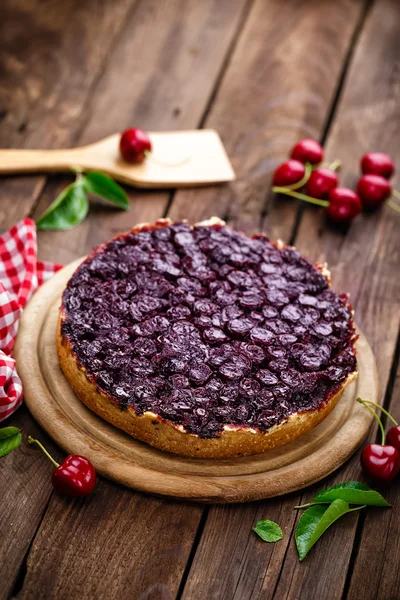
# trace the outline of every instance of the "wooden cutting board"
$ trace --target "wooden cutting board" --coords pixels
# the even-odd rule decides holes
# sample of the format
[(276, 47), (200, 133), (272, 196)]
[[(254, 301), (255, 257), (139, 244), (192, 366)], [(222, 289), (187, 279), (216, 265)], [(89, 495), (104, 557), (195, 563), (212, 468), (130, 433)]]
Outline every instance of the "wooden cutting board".
[(26, 404), (35, 418), (48, 433), (66, 452), (84, 455), (92, 461), (98, 473), (134, 489), (150, 493), (206, 502), (243, 502), (281, 495), (300, 489), (321, 479), (341, 466), (361, 444), (371, 426), (372, 414), (354, 400), (359, 396), (378, 402), (378, 386), (375, 359), (362, 332), (357, 345), (359, 378), (346, 389), (337, 407), (319, 426), (290, 445), (255, 456), (220, 460), (185, 458), (162, 452), (136, 440), (104, 421), (81, 403), (70, 387), (59, 368), (55, 344), (57, 316), (62, 292), (66, 283), (80, 262), (76, 261), (60, 271), (37, 291), (23, 312), (15, 350), (18, 371), (23, 382)]

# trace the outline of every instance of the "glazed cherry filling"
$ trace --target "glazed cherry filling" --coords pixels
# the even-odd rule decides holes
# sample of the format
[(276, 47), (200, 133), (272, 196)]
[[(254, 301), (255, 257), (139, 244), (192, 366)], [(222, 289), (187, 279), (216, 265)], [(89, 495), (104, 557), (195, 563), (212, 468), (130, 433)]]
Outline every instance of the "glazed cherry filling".
[(356, 367), (354, 344), (355, 333), (346, 295), (339, 296), (329, 289), (326, 279), (319, 270), (292, 248), (279, 249), (265, 237), (257, 235), (252, 238), (221, 225), (191, 227), (184, 222), (157, 228), (151, 227), (139, 233), (122, 235), (96, 250), (77, 270), (69, 282), (63, 296), (64, 318), (61, 332), (67, 338), (78, 361), (97, 388), (125, 408), (130, 404), (138, 415), (148, 411), (203, 438), (217, 437), (225, 427), (250, 427), (264, 432), (293, 413), (313, 410), (324, 404)]

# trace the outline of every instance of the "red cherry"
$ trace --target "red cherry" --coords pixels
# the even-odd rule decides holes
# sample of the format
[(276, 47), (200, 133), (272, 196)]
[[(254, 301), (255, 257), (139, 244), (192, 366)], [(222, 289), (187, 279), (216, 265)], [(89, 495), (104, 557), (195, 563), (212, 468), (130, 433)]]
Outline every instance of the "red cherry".
[(365, 174), (358, 180), (357, 191), (361, 199), (364, 208), (366, 208), (370, 210), (375, 209), (382, 205), (390, 196), (392, 192), (392, 188), (389, 182), (384, 177), (373, 174)]
[(290, 157), (304, 163), (319, 164), (323, 160), (324, 152), (322, 146), (316, 141), (312, 139), (301, 139), (292, 149)]
[(123, 132), (120, 139), (120, 151), (123, 158), (126, 162), (133, 163), (140, 163), (144, 161), (146, 157), (146, 154), (152, 150), (152, 145), (147, 133), (140, 129), (132, 128), (133, 129), (128, 129)]
[(361, 462), (363, 470), (367, 476), (377, 481), (384, 482), (389, 482), (396, 476), (400, 468), (400, 453), (396, 448), (390, 445), (369, 444), (364, 447), (361, 456)]
[(329, 205), (326, 209), (327, 214), (332, 221), (339, 223), (350, 223), (361, 211), (361, 201), (358, 195), (353, 190), (346, 188), (333, 188), (329, 194)]
[(72, 497), (77, 496), (87, 496), (93, 491), (96, 481), (96, 474), (93, 466), (87, 458), (77, 455), (68, 455), (64, 460), (59, 467), (56, 468), (52, 475), (52, 482), (53, 486), (58, 493)]
[(278, 166), (274, 173), (272, 182), (273, 186), (285, 186), (294, 184), (300, 181), (304, 177), (305, 173), (305, 168), (303, 163), (297, 160), (290, 160), (285, 162)]
[(339, 181), (337, 173), (329, 168), (319, 167), (312, 172), (306, 186), (306, 192), (309, 196), (320, 199), (327, 199), (330, 191), (337, 186)]
[(386, 439), (390, 444), (391, 445), (399, 451), (400, 451), (400, 425), (399, 425), (392, 427), (387, 433)]
[(28, 442), (37, 444), (53, 464), (56, 467), (52, 475), (52, 484), (54, 488), (58, 493), (72, 497), (89, 495), (94, 489), (96, 482), (96, 473), (94, 467), (87, 458), (77, 455), (69, 455), (62, 461), (61, 465), (56, 462), (40, 442), (28, 435)]
[(373, 174), (382, 176), (386, 178), (391, 178), (395, 171), (395, 168), (392, 160), (390, 156), (384, 153), (376, 152), (369, 152), (362, 157), (360, 163), (361, 169), (364, 174)]

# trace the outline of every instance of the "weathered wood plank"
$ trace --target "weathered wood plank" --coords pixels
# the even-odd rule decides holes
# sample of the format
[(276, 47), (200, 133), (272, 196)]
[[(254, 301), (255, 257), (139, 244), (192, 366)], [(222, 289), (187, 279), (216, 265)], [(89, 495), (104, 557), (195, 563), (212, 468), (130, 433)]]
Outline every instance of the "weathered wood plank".
[[(278, 162), (283, 159), (294, 139), (306, 134), (318, 137), (322, 134), (342, 62), (349, 47), (351, 36), (361, 13), (362, 6), (349, 3), (343, 4), (343, 14), (339, 11), (334, 14), (327, 4), (322, 3), (293, 8), (281, 3), (258, 3), (254, 7), (205, 125), (216, 127), (222, 135), (238, 176), (238, 182), (220, 189), (179, 191), (175, 196), (169, 214), (173, 219), (187, 217), (191, 222), (216, 214), (228, 217), (230, 222), (248, 231), (259, 228), (262, 222), (262, 212), (272, 171)], [(296, 515), (292, 508), (300, 500), (300, 495), (293, 495), (284, 501), (280, 499), (245, 506), (211, 508), (199, 546), (183, 594), (183, 598), (235, 598), (272, 597), (279, 575)], [(273, 206), (266, 228), (271, 236), (289, 239), (297, 211), (291, 202)], [(263, 544), (250, 529), (261, 518), (270, 518), (284, 524), (287, 540), (275, 545)], [(322, 57), (319, 63), (319, 78), (302, 67), (311, 53)], [(285, 32), (297, 41), (293, 46), (287, 43)], [(286, 53), (286, 63), (279, 61), (284, 49)], [(328, 34), (323, 27), (329, 21)], [(272, 85), (264, 85), (267, 76)]]
[[(383, 511), (379, 510), (368, 511), (361, 534), (358, 550), (352, 572), (347, 599), (352, 600), (362, 598), (366, 600), (384, 600), (397, 597), (400, 589), (400, 575), (398, 567), (400, 554), (400, 516), (398, 508), (400, 487), (398, 478), (389, 485), (385, 486), (382, 492), (387, 500), (393, 504), (393, 509)], [(400, 367), (397, 374), (389, 409), (396, 420), (400, 422)]]
[[(185, 2), (181, 0), (162, 2), (145, 0), (138, 9), (130, 26), (125, 28), (102, 76), (93, 90), (90, 101), (86, 105), (81, 125), (82, 130), (77, 143), (84, 144), (134, 125), (149, 130), (187, 129), (198, 127), (224, 64), (225, 58), (248, 6), (248, 0), (236, 0), (222, 3), (215, 0)], [(129, 213), (101, 208), (91, 214), (91, 218), (73, 231), (41, 234), (40, 241), (42, 256), (51, 256), (56, 260), (67, 262), (88, 251), (93, 246), (139, 222), (153, 221), (164, 215), (169, 199), (169, 192), (148, 192), (130, 190), (131, 208)], [(35, 213), (38, 217), (59, 190), (56, 184), (47, 189)]]
[(82, 598), (145, 598), (159, 600), (174, 598), (192, 545), (202, 510), (200, 506), (183, 505), (135, 493), (102, 480), (91, 497), (86, 500), (68, 500), (53, 496), (28, 558), (27, 573), (19, 599), (32, 598), (67, 600)]
[(321, 138), (343, 64), (351, 42), (352, 35), (363, 9), (363, 4), (347, 0), (332, 4), (315, 1), (304, 3), (270, 1), (256, 1), (204, 126), (216, 128), (220, 132), (237, 175), (237, 181), (227, 186), (177, 192), (169, 212), (172, 219), (187, 218), (194, 222), (215, 214), (226, 218), (237, 227), (250, 232), (262, 228), (273, 238), (289, 239), (296, 217), (291, 203), (280, 202), (268, 207), (268, 218), (263, 218), (272, 172), (279, 162), (286, 159), (288, 150), (297, 139), (305, 136)]
[[(79, 116), (94, 83), (128, 13), (135, 10), (136, 0), (119, 0), (101, 5), (93, 0), (86, 2), (68, 0), (62, 3), (36, 1), (32, 2), (8, 0), (2, 4), (2, 17), (0, 21), (0, 38), (2, 42), (2, 52), (0, 56), (0, 68), (2, 72), (0, 87), (0, 109), (3, 116), (0, 131), (0, 146), (5, 147), (45, 148), (66, 147), (73, 144), (79, 131)], [(0, 215), (2, 228), (7, 228), (22, 216), (26, 216), (43, 188), (45, 178), (38, 176), (19, 178), (2, 178), (0, 189)]]
[(40, 437), (57, 461), (61, 457), (61, 453), (43, 432), (29, 414), (26, 408), (22, 407), (12, 416), (7, 420), (7, 424), (22, 428), (24, 440), (21, 446), (9, 455), (0, 459), (0, 556), (3, 557), (0, 568), (2, 584), (0, 590), (0, 598), (4, 599), (9, 597), (17, 577), (19, 568), (46, 507), (52, 490), (51, 483), (51, 474), (52, 470), (50, 462), (44, 461), (41, 452), (33, 452), (26, 442), (26, 436)]
[[(72, 503), (53, 497), (30, 552), (21, 597), (31, 596), (67, 598), (107, 594), (111, 597), (125, 598), (128, 589), (131, 597), (171, 598), (176, 594), (202, 512), (201, 507), (145, 498), (101, 480), (95, 495), (87, 502)], [(97, 84), (93, 85), (77, 119), (77, 127), (83, 129), (73, 142), (82, 143), (135, 123), (147, 128), (197, 127), (245, 12), (247, 0), (236, 0), (223, 6), (215, 0), (188, 3), (177, 0), (169, 3), (143, 2), (127, 21), (107, 60)], [(168, 200), (168, 193), (150, 193), (133, 194), (133, 209), (129, 215), (97, 205), (89, 218), (81, 227), (66, 233), (41, 233), (39, 237), (40, 255), (64, 263), (89, 250), (94, 245), (136, 222), (159, 217)], [(62, 178), (52, 178), (37, 210), (37, 215), (53, 198)], [(95, 571), (97, 576), (89, 581), (86, 573)], [(83, 537), (90, 539), (90, 546), (81, 544)], [(79, 522), (79, 529), (69, 527), (71, 522)], [(67, 548), (65, 562), (58, 556)], [(151, 106), (151, 115), (146, 116), (146, 105)], [(75, 565), (74, 577), (71, 576), (70, 564)], [(66, 542), (62, 547), (56, 542), (61, 538)], [(54, 565), (60, 563), (62, 567), (54, 571)]]
[[(334, 287), (339, 290), (350, 289), (357, 320), (370, 342), (376, 356), (382, 395), (386, 391), (400, 324), (399, 306), (400, 282), (398, 276), (400, 241), (398, 234), (399, 219), (389, 208), (384, 208), (381, 212), (362, 216), (353, 224), (347, 234), (326, 226), (321, 211), (307, 209), (304, 213), (296, 242), (300, 250), (320, 260), (327, 260), (332, 269)], [(393, 128), (397, 126), (400, 117), (397, 95), (397, 80), (393, 74), (397, 73), (400, 57), (398, 43), (400, 6), (391, 0), (378, 1), (369, 15), (349, 70), (343, 96), (341, 100), (332, 133), (329, 137), (327, 148), (328, 156), (340, 156), (344, 165), (343, 182), (348, 185), (354, 183), (358, 170), (358, 159), (366, 150), (383, 149), (393, 156), (395, 163), (400, 162), (400, 155)], [(345, 575), (350, 564), (358, 518), (349, 516), (336, 526), (334, 535), (327, 535), (310, 554), (303, 564), (299, 564), (293, 542), (291, 542), (276, 592), (278, 598), (309, 598), (314, 597), (339, 598), (344, 591)], [(379, 589), (380, 573), (384, 559), (372, 569), (367, 567), (365, 549), (371, 541), (372, 530), (368, 529), (370, 537), (362, 535), (360, 552), (365, 556), (363, 573), (356, 576), (359, 583), (363, 578), (363, 593), (357, 597), (375, 597), (373, 590)], [(324, 483), (328, 485), (351, 479), (362, 480), (358, 452), (345, 467)], [(383, 532), (390, 515), (368, 511), (365, 523), (375, 523), (382, 519)], [(305, 496), (305, 502), (315, 490), (309, 490)], [(397, 544), (392, 541), (392, 551), (397, 552)], [(332, 557), (335, 557), (335, 568), (332, 570)], [(375, 427), (369, 438), (375, 438)], [(319, 236), (309, 234), (313, 232), (320, 232)], [(378, 540), (378, 531), (372, 538)], [(317, 571), (322, 576), (315, 578)]]
[[(68, 145), (73, 137), (75, 118), (128, 12), (136, 4), (131, 0), (121, 0), (96, 8), (93, 2), (84, 3), (73, 0), (61, 3), (12, 1), (2, 2), (0, 23), (2, 46), (0, 65), (2, 76), (0, 86), (0, 110), (1, 114), (0, 145), (7, 147)], [(33, 452), (24, 442), (22, 447), (0, 461), (0, 555), (7, 558), (1, 564), (2, 581), (0, 598), (9, 598), (21, 564), (47, 504), (51, 491), (49, 464), (37, 453)], [(43, 186), (44, 179), (40, 177), (2, 178), (0, 188), (0, 228), (5, 229), (27, 214)], [(21, 409), (6, 422), (21, 427), (24, 432), (43, 437), (57, 457), (58, 452), (41, 431), (25, 409)]]

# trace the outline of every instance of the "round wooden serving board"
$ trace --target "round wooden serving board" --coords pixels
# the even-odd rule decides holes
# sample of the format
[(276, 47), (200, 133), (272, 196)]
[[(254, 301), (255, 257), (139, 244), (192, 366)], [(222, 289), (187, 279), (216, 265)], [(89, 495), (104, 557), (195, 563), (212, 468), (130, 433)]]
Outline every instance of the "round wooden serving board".
[(354, 400), (359, 396), (377, 401), (378, 386), (374, 356), (362, 332), (357, 343), (359, 378), (346, 389), (338, 405), (328, 417), (312, 431), (287, 446), (255, 456), (220, 460), (186, 458), (163, 452), (136, 440), (104, 421), (84, 406), (71, 389), (59, 367), (55, 344), (57, 315), (62, 292), (68, 280), (81, 261), (78, 260), (64, 268), (38, 290), (28, 304), (22, 315), (15, 351), (18, 371), (23, 383), (26, 404), (35, 418), (54, 440), (69, 453), (80, 454), (89, 458), (99, 473), (122, 484), (145, 492), (207, 502), (243, 502), (285, 494), (300, 489), (321, 479), (342, 465), (363, 441), (371, 424), (372, 415)]

